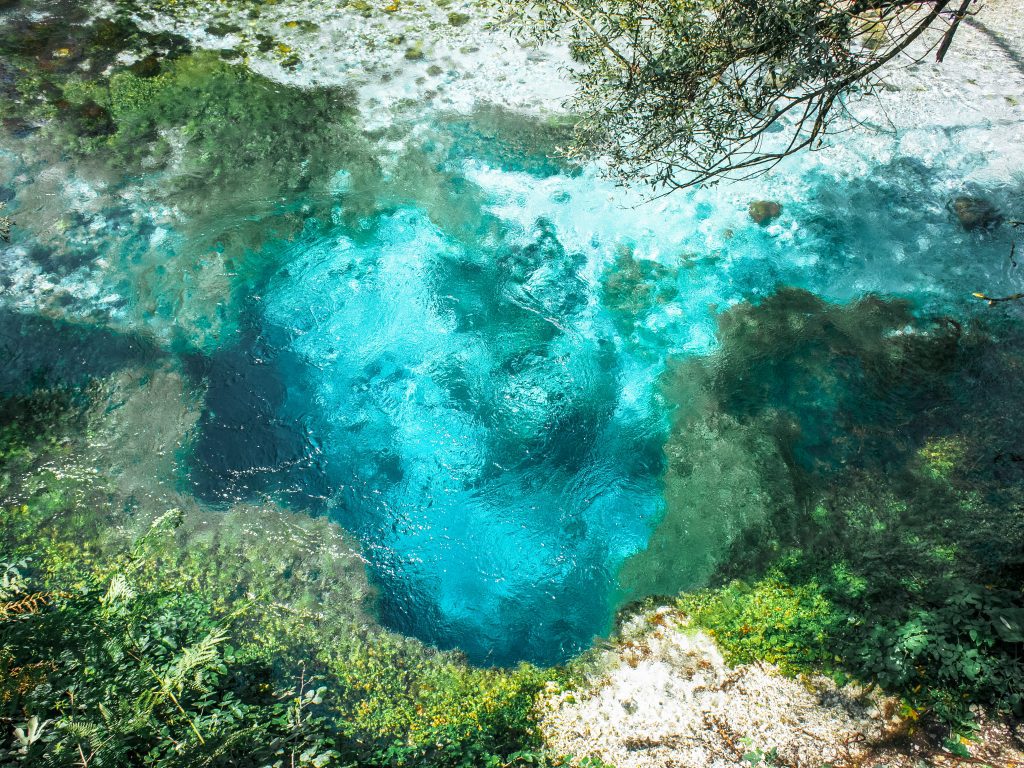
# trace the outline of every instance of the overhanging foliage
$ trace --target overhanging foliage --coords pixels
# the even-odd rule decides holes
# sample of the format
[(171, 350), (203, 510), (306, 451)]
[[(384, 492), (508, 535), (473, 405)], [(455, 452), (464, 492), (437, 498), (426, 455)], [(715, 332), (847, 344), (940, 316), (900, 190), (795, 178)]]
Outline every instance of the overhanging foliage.
[(594, 154), (607, 158), (615, 174), (625, 181), (643, 181), (656, 188), (677, 188), (726, 179), (741, 179), (760, 175), (794, 152), (819, 146), (824, 134), (844, 108), (844, 99), (851, 93), (869, 94), (880, 85), (878, 70), (906, 52), (925, 32), (942, 57), (971, 0), (954, 9), (948, 0), (921, 3), (902, 0), (562, 0), (499, 0), (505, 21), (522, 37), (537, 40), (566, 39), (578, 64), (576, 108), (582, 118), (571, 154)]

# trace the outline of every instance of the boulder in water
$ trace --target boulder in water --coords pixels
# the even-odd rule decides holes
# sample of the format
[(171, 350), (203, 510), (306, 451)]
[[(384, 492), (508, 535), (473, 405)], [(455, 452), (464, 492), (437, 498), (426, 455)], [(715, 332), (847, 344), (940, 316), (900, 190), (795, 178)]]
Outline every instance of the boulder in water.
[(66, 116), (73, 131), (77, 136), (89, 138), (103, 137), (113, 135), (117, 130), (116, 124), (109, 110), (91, 100), (78, 105), (73, 105), (61, 100), (54, 105)]
[(764, 226), (778, 217), (782, 211), (782, 206), (777, 202), (765, 200), (758, 200), (750, 203), (748, 210), (751, 219), (758, 224)]
[(962, 196), (953, 200), (950, 207), (965, 230), (971, 231), (992, 229), (1001, 222), (1002, 216), (996, 206), (984, 198), (969, 196)]
[(151, 54), (135, 62), (129, 67), (129, 71), (134, 75), (140, 78), (153, 78), (160, 74), (161, 70), (160, 58), (153, 54)]

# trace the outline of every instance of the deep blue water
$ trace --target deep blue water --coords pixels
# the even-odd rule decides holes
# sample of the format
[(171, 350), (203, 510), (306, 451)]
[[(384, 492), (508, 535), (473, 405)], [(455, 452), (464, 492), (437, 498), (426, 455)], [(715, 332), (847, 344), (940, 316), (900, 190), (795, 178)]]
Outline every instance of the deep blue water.
[(661, 506), (658, 485), (664, 424), (649, 396), (635, 398), (643, 384), (617, 340), (613, 324), (592, 301), (592, 290), (578, 274), (585, 258), (565, 251), (550, 224), (540, 220), (531, 231), (499, 237), (490, 246), (467, 249), (434, 226), (423, 213), (409, 207), (379, 217), (371, 236), (357, 239), (333, 230), (290, 246), (288, 265), (271, 281), (242, 344), (216, 357), (197, 477), (205, 494), (237, 495), (256, 483), (325, 511), (361, 537), (382, 593), (381, 614), (390, 625), (446, 646), (458, 646), (478, 662), (557, 661), (576, 651), (609, 626), (615, 569), (626, 556), (641, 548)]

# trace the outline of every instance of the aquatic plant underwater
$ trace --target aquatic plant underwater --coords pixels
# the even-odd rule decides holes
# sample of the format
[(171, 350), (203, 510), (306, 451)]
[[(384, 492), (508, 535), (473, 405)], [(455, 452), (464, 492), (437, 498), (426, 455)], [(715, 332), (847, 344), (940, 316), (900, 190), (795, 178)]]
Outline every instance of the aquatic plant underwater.
[[(62, 68), (70, 58), (101, 55), (104, 36), (143, 33), (94, 24), (63, 56), (53, 54), (68, 31), (41, 21), (7, 32), (2, 86), (14, 109), (0, 143), (0, 191), (16, 224), (0, 265), (0, 341), (9, 361), (0, 375), (12, 448), (4, 447), (5, 493), (12, 501), (33, 497), (17, 474), (33, 466), (40, 391), (88, 400), (86, 385), (129, 371), (116, 385), (121, 402), (152, 388), (145, 408), (108, 407), (121, 435), (162, 434), (160, 477), (136, 470), (123, 505), (130, 509), (172, 497), (215, 510), (267, 502), (339, 523), (358, 540), (375, 591), (374, 610), (386, 626), (488, 666), (565, 663), (612, 630), (616, 611), (633, 601), (676, 596), (739, 578), (762, 585), (683, 599), (735, 656), (847, 669), (903, 691), (921, 679), (941, 687), (949, 718), (959, 714), (950, 690), (1002, 709), (1020, 709), (1022, 625), (1020, 467), (1021, 320), (1014, 303), (991, 308), (970, 293), (1011, 294), (1019, 287), (1007, 224), (964, 228), (949, 201), (974, 194), (1010, 216), (1019, 211), (1020, 185), (976, 183), (993, 158), (936, 129), (918, 155), (881, 152), (868, 142), (792, 161), (764, 184), (715, 187), (650, 202), (554, 155), (563, 126), (492, 110), (409, 119), (379, 134), (364, 134), (351, 93), (282, 87), (212, 53), (195, 53), (174, 37), (139, 42), (162, 53), (94, 81)], [(751, 634), (752, 617), (773, 624), (756, 599), (781, 582), (782, 604), (811, 590), (814, 625)], [(133, 462), (111, 438), (83, 454), (116, 487)], [(747, 205), (760, 197), (780, 200), (779, 215), (755, 222)], [(166, 403), (155, 388), (172, 370), (183, 390)]]

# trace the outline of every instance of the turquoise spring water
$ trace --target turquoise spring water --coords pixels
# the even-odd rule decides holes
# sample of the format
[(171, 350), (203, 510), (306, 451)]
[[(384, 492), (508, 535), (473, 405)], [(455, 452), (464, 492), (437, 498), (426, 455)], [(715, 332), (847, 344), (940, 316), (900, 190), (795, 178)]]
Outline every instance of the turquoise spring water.
[[(643, 549), (663, 510), (661, 478), (669, 416), (657, 385), (670, 357), (715, 354), (716, 315), (739, 301), (759, 302), (782, 286), (797, 286), (839, 303), (872, 293), (912, 298), (920, 313), (965, 316), (979, 309), (971, 291), (1012, 292), (1015, 275), (1004, 239), (962, 230), (946, 207), (950, 197), (971, 190), (962, 179), (985, 162), (948, 137), (928, 156), (869, 162), (803, 158), (767, 182), (685, 193), (649, 203), (598, 178), (592, 170), (568, 169), (547, 159), (539, 148), (509, 150), (493, 132), (460, 121), (440, 127), (403, 157), (390, 192), (369, 205), (357, 169), (337, 168), (327, 212), (306, 215), (296, 234), (260, 239), (226, 277), (207, 268), (214, 255), (186, 265), (190, 235), (166, 225), (115, 224), (136, 214), (122, 209), (105, 229), (88, 217), (67, 231), (113, 267), (88, 297), (120, 296), (113, 313), (127, 329), (157, 338), (204, 392), (203, 412), (182, 465), (181, 487), (214, 504), (270, 495), (293, 507), (328, 515), (357, 535), (380, 593), (380, 614), (389, 625), (488, 664), (562, 661), (608, 631), (619, 600), (615, 577), (624, 560)], [(784, 215), (767, 227), (757, 226), (745, 213), (749, 200), (767, 195), (782, 200)], [(319, 208), (297, 199), (274, 203), (294, 219)], [(1008, 210), (1016, 190), (996, 185), (983, 192)], [(724, 524), (705, 546), (724, 551), (730, 526)], [(230, 232), (235, 223), (229, 219), (202, 226)]]
[[(668, 418), (656, 384), (669, 356), (714, 354), (716, 314), (737, 301), (757, 301), (784, 285), (803, 287), (836, 302), (875, 292), (912, 297), (922, 312), (969, 312), (969, 288), (1006, 279), (1006, 244), (963, 232), (945, 209), (956, 169), (945, 178), (920, 160), (899, 161), (860, 177), (837, 179), (828, 168), (810, 163), (797, 170), (799, 193), (776, 224), (762, 228), (747, 218), (745, 189), (727, 188), (643, 204), (588, 173), (565, 173), (536, 157), (515, 159), (480, 151), (443, 159), (447, 192), (420, 205), (413, 199), (355, 221), (311, 222), (302, 237), (272, 244), (268, 261), (282, 265), (251, 300), (242, 342), (213, 356), (208, 409), (192, 475), (201, 494), (213, 499), (266, 490), (327, 513), (358, 534), (381, 592), (381, 615), (391, 625), (445, 647), (458, 647), (479, 663), (555, 662), (579, 651), (608, 629), (618, 600), (614, 576), (625, 559), (643, 548), (663, 508), (660, 479)], [(352, 192), (342, 172), (337, 189), (339, 212)]]

